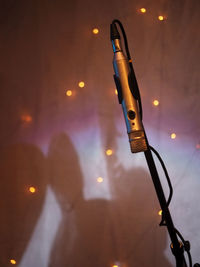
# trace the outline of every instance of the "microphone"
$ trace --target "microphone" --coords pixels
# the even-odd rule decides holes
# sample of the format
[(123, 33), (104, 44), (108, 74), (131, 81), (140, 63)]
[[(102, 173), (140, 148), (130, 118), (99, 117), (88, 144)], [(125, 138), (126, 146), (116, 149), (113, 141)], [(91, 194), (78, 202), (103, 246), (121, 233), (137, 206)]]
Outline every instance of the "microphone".
[(130, 68), (129, 62), (122, 49), (119, 33), (115, 24), (116, 23), (112, 23), (110, 29), (110, 34), (114, 55), (113, 62), (113, 66), (115, 74), (114, 75), (114, 79), (118, 93), (118, 98), (119, 102), (122, 106), (123, 112), (125, 119), (130, 146), (132, 153), (143, 152), (148, 149), (143, 126), (139, 111), (139, 105), (138, 101), (139, 97), (139, 91), (137, 87), (137, 82), (132, 68)]

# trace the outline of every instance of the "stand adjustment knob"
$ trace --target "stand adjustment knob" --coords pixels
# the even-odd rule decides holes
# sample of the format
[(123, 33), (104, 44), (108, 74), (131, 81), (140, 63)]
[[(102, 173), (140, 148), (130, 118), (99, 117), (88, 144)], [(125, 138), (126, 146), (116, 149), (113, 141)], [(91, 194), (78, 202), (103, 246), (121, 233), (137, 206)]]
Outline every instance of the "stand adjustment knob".
[(185, 251), (189, 252), (190, 250), (190, 242), (189, 241), (185, 241), (184, 243), (184, 247)]

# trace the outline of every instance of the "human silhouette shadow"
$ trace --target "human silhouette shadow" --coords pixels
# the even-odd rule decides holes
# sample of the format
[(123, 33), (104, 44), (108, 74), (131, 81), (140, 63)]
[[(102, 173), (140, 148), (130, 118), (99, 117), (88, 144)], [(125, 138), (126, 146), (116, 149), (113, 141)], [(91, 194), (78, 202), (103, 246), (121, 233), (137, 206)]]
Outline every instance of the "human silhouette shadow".
[[(1, 242), (0, 243), (0, 266), (8, 266), (10, 259), (15, 259), (17, 263), (20, 263), (21, 259), (28, 244), (42, 209), (46, 188), (47, 177), (46, 168), (46, 161), (41, 151), (36, 146), (27, 144), (14, 144), (16, 145), (11, 145), (1, 148), (0, 153), (0, 171), (1, 175), (0, 184), (1, 191), (0, 198), (0, 220), (1, 224), (0, 231)], [(29, 191), (30, 186), (34, 186), (36, 190), (35, 195)]]
[(81, 172), (78, 156), (69, 138), (66, 134), (61, 134), (54, 137), (51, 141), (48, 156), (48, 166), (50, 167), (51, 181), (51, 185), (62, 211), (62, 219), (52, 249), (49, 267), (64, 266), (76, 267), (85, 266), (89, 267), (98, 266), (110, 266), (115, 262), (120, 262), (120, 267), (136, 267), (140, 266), (147, 267), (171, 267), (163, 252), (166, 246), (166, 231), (158, 226), (160, 219), (158, 215), (159, 206), (149, 174), (142, 168), (133, 168), (127, 171), (120, 165), (110, 163), (117, 175), (114, 180), (111, 180), (112, 194), (112, 200), (109, 201), (101, 199), (85, 200), (83, 194), (83, 176)]
[[(35, 145), (21, 144), (11, 145), (1, 149), (0, 157), (1, 187), (0, 203), (1, 213), (1, 225), (0, 232), (1, 238), (0, 247), (1, 251), (0, 266), (7, 266), (9, 259), (13, 258), (19, 263), (28, 244), (43, 207), (47, 184), (50, 184), (61, 209), (62, 217), (52, 248), (49, 261), (49, 267), (63, 267), (68, 266), (72, 267), (87, 266), (111, 266), (116, 260), (121, 263), (120, 267), (133, 266), (156, 267), (160, 266), (167, 267), (171, 266), (165, 257), (163, 252), (166, 246), (166, 230), (158, 227), (159, 219), (157, 212), (159, 207), (151, 179), (147, 171), (141, 168), (132, 168), (127, 170), (117, 162), (116, 158), (107, 160), (110, 167), (110, 176), (115, 173), (115, 179), (109, 180), (113, 197), (110, 201), (102, 199), (85, 200), (83, 193), (84, 184), (78, 156), (67, 134), (60, 134), (52, 138), (47, 159)], [(31, 194), (28, 190), (28, 186), (33, 186), (37, 189), (36, 194)]]
[(73, 267), (88, 266), (86, 267), (103, 266), (110, 266), (113, 255), (112, 256), (111, 238), (108, 232), (109, 226), (109, 205), (107, 201), (102, 199), (85, 200), (83, 194), (83, 188), (84, 184), (79, 161), (78, 156), (69, 138), (66, 134), (62, 133), (52, 138), (49, 148), (48, 159), (48, 164), (50, 167), (51, 181), (51, 185), (62, 211), (62, 218), (52, 250), (49, 265), (49, 267), (54, 267), (58, 266), (63, 267), (68, 266)]

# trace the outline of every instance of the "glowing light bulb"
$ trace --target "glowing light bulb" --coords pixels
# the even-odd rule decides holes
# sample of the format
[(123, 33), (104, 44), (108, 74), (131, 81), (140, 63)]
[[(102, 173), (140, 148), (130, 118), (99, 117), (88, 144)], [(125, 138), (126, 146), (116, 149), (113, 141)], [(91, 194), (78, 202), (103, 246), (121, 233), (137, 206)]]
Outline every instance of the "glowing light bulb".
[(109, 156), (113, 154), (113, 151), (111, 149), (107, 149), (106, 152), (107, 156)]
[(102, 183), (103, 182), (103, 178), (102, 177), (98, 177), (97, 180), (98, 183)]
[(159, 101), (155, 99), (153, 102), (154, 107), (155, 106), (158, 106), (159, 105)]
[(140, 8), (140, 12), (142, 13), (146, 13), (146, 9), (144, 8)]
[(32, 117), (29, 115), (22, 115), (21, 118), (22, 121), (28, 123), (32, 122)]
[(71, 90), (67, 90), (66, 93), (67, 96), (72, 96), (72, 91)]
[(98, 34), (99, 32), (98, 28), (94, 28), (93, 30), (93, 34)]
[(158, 16), (158, 20), (163, 21), (164, 20), (164, 16), (160, 15)]
[(115, 90), (115, 94), (118, 95), (118, 92), (116, 88)]
[(176, 138), (176, 134), (174, 133), (171, 134), (171, 139), (175, 139)]
[(120, 263), (118, 262), (114, 262), (116, 263), (111, 266), (113, 267), (120, 267)]
[(196, 149), (200, 149), (200, 144), (199, 142), (196, 146)]
[(10, 263), (14, 265), (16, 264), (16, 261), (13, 259), (12, 260), (11, 258)]
[(82, 88), (86, 85), (85, 84), (82, 80), (81, 82), (78, 83), (80, 84), (78, 84), (80, 88)]
[(36, 192), (36, 188), (32, 186), (30, 188), (29, 186), (29, 190), (31, 193), (35, 193)]
[(158, 213), (158, 215), (160, 215), (161, 217), (162, 213), (162, 211), (161, 209)]

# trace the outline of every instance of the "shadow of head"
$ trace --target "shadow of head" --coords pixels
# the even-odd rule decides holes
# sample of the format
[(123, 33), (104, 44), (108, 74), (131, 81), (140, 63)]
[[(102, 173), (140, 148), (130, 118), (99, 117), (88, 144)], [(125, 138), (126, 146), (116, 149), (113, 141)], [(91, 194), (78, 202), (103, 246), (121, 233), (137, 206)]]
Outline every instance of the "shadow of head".
[(82, 198), (83, 183), (78, 156), (70, 139), (64, 132), (53, 137), (50, 144), (48, 154), (48, 162), (50, 173), (51, 185), (61, 206), (63, 209), (68, 206), (73, 204), (77, 197)]

